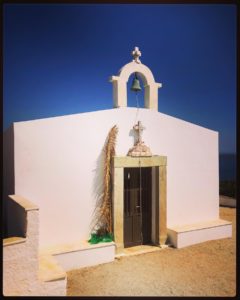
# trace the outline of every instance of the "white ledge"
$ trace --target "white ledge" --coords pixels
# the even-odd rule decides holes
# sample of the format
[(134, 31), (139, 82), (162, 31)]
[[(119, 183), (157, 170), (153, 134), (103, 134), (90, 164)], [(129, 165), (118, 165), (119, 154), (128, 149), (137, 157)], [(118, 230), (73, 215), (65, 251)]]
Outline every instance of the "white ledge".
[(40, 255), (47, 255), (45, 254), (51, 255), (55, 255), (72, 252), (79, 251), (89, 250), (91, 249), (108, 247), (116, 244), (113, 242), (107, 242), (103, 243), (91, 244), (86, 241), (80, 240), (82, 241), (78, 241), (71, 243), (58, 245), (46, 247), (40, 249)]
[(3, 247), (11, 245), (13, 245), (26, 242), (26, 238), (18, 237), (11, 237), (3, 239)]
[(215, 220), (211, 220), (211, 221), (197, 223), (180, 226), (178, 226), (168, 227), (168, 230), (172, 230), (176, 232), (176, 233), (180, 233), (185, 232), (198, 230), (215, 227), (219, 226), (230, 225), (231, 225), (231, 222), (225, 220), (219, 219)]
[(9, 199), (10, 198), (16, 202), (18, 204), (26, 210), (24, 211), (39, 210), (39, 207), (28, 200), (22, 197), (23, 196), (15, 195), (9, 195)]

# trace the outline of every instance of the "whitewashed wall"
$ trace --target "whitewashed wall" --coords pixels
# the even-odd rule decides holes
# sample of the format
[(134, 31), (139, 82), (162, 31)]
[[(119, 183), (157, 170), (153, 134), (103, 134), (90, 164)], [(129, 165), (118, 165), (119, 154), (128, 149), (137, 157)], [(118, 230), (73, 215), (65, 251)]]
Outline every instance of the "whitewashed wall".
[[(37, 120), (31, 121), (14, 123), (15, 163), (15, 193), (27, 198), (37, 204), (40, 209), (40, 247), (51, 245), (65, 243), (89, 238), (90, 229), (89, 225), (95, 203), (95, 196), (98, 191), (102, 172), (101, 167), (101, 152), (108, 133), (112, 126), (118, 124), (119, 132), (117, 139), (117, 155), (124, 156), (133, 145), (132, 127), (136, 120), (136, 108), (127, 107)], [(139, 117), (146, 129), (143, 134), (143, 140), (151, 148), (153, 155), (164, 155), (168, 157), (167, 176), (167, 225), (172, 226), (217, 219), (219, 214), (218, 169), (218, 133), (214, 131), (180, 120), (149, 109), (139, 109)]]

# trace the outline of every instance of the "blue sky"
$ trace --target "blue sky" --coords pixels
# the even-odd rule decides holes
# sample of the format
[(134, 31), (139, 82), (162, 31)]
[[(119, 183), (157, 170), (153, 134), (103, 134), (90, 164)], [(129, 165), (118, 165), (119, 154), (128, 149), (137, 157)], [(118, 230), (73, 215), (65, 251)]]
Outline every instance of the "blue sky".
[[(161, 82), (163, 86), (159, 91), (159, 111), (219, 132), (219, 148), (221, 153), (236, 153), (236, 9), (235, 5), (160, 4), (103, 4), (99, 5), (75, 4), (45, 4), (4, 4), (3, 68), (3, 125), (5, 130), (13, 122), (113, 108), (112, 87), (108, 80), (110, 76), (116, 75), (121, 67), (131, 61), (131, 52), (136, 45), (142, 53), (141, 61), (150, 68), (157, 82)], [(128, 91), (128, 106), (136, 106), (134, 95)], [(143, 96), (141, 92), (140, 103), (143, 107)]]

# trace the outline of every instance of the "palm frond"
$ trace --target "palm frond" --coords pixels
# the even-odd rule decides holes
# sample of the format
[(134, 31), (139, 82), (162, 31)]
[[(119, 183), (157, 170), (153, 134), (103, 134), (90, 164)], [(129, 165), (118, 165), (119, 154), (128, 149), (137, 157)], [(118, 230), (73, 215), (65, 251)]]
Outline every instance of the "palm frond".
[(113, 228), (112, 205), (112, 199), (111, 176), (111, 166), (112, 158), (115, 154), (116, 139), (118, 131), (118, 128), (115, 124), (111, 129), (108, 135), (106, 143), (104, 149), (104, 165), (103, 188), (103, 194), (99, 198), (96, 204), (97, 204), (95, 211), (94, 223), (93, 228), (97, 229), (100, 234), (104, 234), (108, 233), (113, 234)]

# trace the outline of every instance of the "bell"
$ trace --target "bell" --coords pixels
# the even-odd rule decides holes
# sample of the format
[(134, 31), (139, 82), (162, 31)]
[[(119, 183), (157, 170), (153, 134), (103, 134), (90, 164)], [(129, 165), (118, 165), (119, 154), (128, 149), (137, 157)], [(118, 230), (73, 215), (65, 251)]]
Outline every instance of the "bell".
[(136, 92), (141, 91), (140, 83), (138, 78), (137, 77), (136, 72), (135, 74), (135, 78), (134, 78), (132, 83), (131, 90)]

